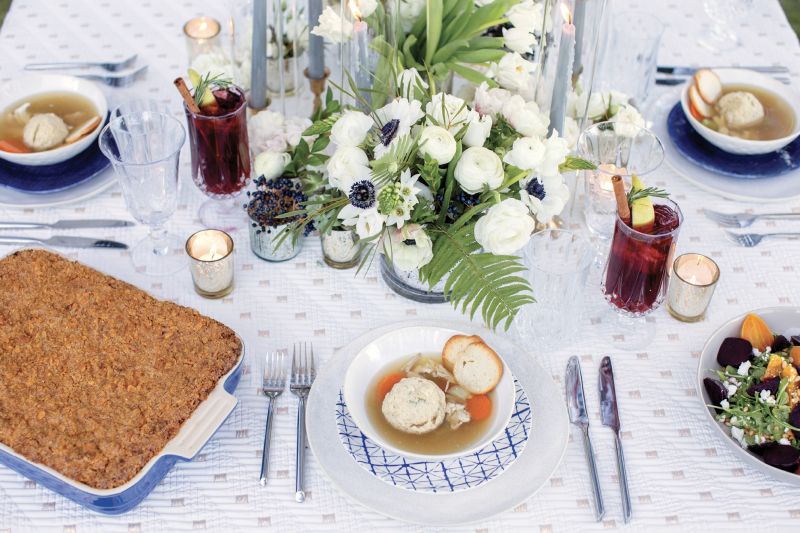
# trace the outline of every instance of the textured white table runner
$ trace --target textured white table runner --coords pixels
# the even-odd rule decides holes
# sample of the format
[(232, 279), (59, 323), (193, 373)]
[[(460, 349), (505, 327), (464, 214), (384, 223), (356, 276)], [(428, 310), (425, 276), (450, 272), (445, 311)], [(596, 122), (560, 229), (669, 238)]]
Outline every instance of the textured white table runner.
[[(694, 188), (664, 164), (657, 174), (657, 184), (672, 191), (687, 217), (679, 239), (679, 250), (710, 254), (722, 268), (722, 278), (706, 321), (691, 325), (678, 324), (661, 309), (650, 318), (657, 326), (656, 340), (645, 350), (635, 354), (614, 349), (623, 341), (605, 332), (602, 322), (604, 308), (595, 285), (589, 288), (595, 298), (574, 343), (562, 350), (536, 355), (560, 384), (568, 355), (581, 355), (607, 512), (604, 522), (594, 523), (586, 467), (579, 438), (571, 439), (565, 459), (550, 481), (535, 495), (512, 510), (461, 530), (550, 532), (600, 530), (800, 530), (800, 488), (774, 482), (738, 461), (706, 424), (694, 387), (697, 359), (704, 340), (722, 322), (751, 308), (800, 304), (800, 243), (794, 242), (743, 249), (728, 244), (721, 230), (700, 215), (703, 207), (733, 210), (771, 208), (730, 202)], [(274, 423), (270, 486), (262, 489), (257, 482), (266, 407), (248, 370), (237, 391), (241, 405), (194, 462), (179, 464), (138, 508), (118, 518), (96, 515), (0, 466), (0, 533), (61, 530), (65, 533), (212, 530), (338, 531), (413, 528), (353, 504), (329, 483), (312, 457), (307, 458), (308, 500), (303, 505), (294, 503), (295, 399), (287, 393), (279, 399)], [(151, 278), (133, 272), (126, 252), (81, 250), (68, 255), (139, 286), (158, 297), (188, 305), (235, 328), (247, 342), (250, 358), (289, 347), (293, 341), (312, 340), (323, 362), (337, 347), (377, 326), (410, 318), (460, 318), (447, 306), (424, 306), (399, 298), (386, 287), (375, 269), (364, 277), (327, 268), (321, 261), (318, 240), (309, 237), (300, 256), (285, 264), (268, 264), (251, 255), (245, 235), (236, 235), (236, 291), (221, 301), (207, 301), (194, 294), (187, 269), (170, 278)], [(186, 59), (181, 27), (188, 18), (202, 13), (225, 19), (225, 2), (89, 0), (15, 0), (0, 34), (0, 83), (21, 74), (23, 63), (38, 60), (123, 57), (135, 51), (150, 68), (147, 79), (126, 90), (106, 90), (112, 104), (137, 95), (162, 100), (178, 112), (179, 102), (170, 80), (184, 70)], [(776, 0), (755, 0), (755, 10), (739, 31), (746, 46), (721, 56), (712, 55), (695, 42), (709, 23), (698, 0), (616, 0), (616, 9), (641, 9), (655, 13), (666, 26), (659, 59), (666, 64), (785, 64), (791, 68), (794, 84), (800, 83), (800, 47)], [(633, 524), (623, 526), (611, 432), (599, 424), (596, 384), (596, 367), (604, 354), (613, 354), (634, 509)], [(128, 217), (121, 194), (116, 188), (89, 201), (53, 209), (0, 209), (1, 219), (54, 220), (63, 217)], [(199, 227), (195, 212), (204, 198), (191, 181), (184, 156), (180, 207), (168, 227), (184, 238)], [(82, 232), (132, 243), (146, 235), (144, 226), (130, 229)], [(800, 231), (800, 223), (770, 222), (760, 227), (787, 227)], [(800, 212), (800, 201), (785, 207)]]

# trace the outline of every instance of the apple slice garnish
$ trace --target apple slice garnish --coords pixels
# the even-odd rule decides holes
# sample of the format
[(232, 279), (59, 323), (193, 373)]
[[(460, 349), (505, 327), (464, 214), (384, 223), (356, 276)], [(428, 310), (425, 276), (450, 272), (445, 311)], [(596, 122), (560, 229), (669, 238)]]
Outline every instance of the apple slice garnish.
[[(649, 195), (635, 200), (631, 204), (631, 226), (636, 230), (643, 233), (652, 233), (655, 223), (655, 217), (654, 206), (652, 200)], [(632, 175), (632, 191), (636, 192), (646, 188), (644, 184), (637, 175)]]
[(713, 114), (713, 108), (707, 103), (704, 100), (700, 95), (696, 85), (692, 85), (689, 89), (689, 95), (690, 110), (697, 120), (702, 122), (704, 119), (711, 118)]
[[(708, 105), (713, 105), (720, 96), (722, 92), (722, 84), (720, 79), (711, 69), (698, 69), (695, 73), (693, 78), (700, 98)], [(697, 109), (702, 112), (703, 110), (699, 108)]]

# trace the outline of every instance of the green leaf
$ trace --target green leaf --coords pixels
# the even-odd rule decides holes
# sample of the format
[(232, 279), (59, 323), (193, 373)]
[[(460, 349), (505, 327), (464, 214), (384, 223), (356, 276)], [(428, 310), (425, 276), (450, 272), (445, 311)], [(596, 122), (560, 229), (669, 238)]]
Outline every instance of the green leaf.
[(504, 49), (504, 39), (500, 37), (490, 37), (482, 36), (480, 37), (474, 37), (469, 40), (470, 45), (470, 49)]
[(417, 43), (417, 37), (413, 34), (408, 36), (403, 45), (403, 54), (405, 59), (405, 63), (406, 68), (423, 68), (417, 61), (412, 50), (413, 45)]
[(432, 60), (438, 46), (442, 27), (442, 17), (443, 9), (442, 0), (427, 0), (426, 16), (427, 22), (425, 63), (432, 64)]
[(464, 39), (453, 41), (441, 47), (434, 53), (432, 61), (433, 64), (446, 62), (453, 54), (463, 47), (468, 47), (468, 41)]
[(495, 85), (494, 81), (478, 71), (474, 69), (452, 62), (449, 62), (445, 65), (454, 72), (468, 81), (477, 84), (479, 84), (485, 81), (491, 86)]
[(452, 57), (454, 60), (465, 63), (486, 63), (499, 61), (507, 53), (505, 50), (493, 49), (480, 49), (478, 50), (466, 50), (455, 53)]
[(590, 162), (578, 157), (572, 156), (567, 156), (566, 161), (559, 166), (559, 171), (572, 170), (592, 170), (596, 169), (596, 166)]
[(340, 117), (340, 115), (336, 114), (324, 119), (320, 120), (314, 123), (302, 133), (303, 136), (310, 136), (323, 134), (328, 133), (331, 129), (333, 125)]
[(313, 152), (321, 152), (327, 147), (330, 142), (330, 137), (325, 136), (321, 136), (314, 140), (311, 150)]
[(446, 178), (445, 189), (439, 216), (438, 222), (441, 226), (445, 222), (450, 201), (455, 184), (454, 173), (456, 165), (462, 154), (462, 143), (458, 140), (456, 147), (456, 151), (454, 156), (448, 166)]

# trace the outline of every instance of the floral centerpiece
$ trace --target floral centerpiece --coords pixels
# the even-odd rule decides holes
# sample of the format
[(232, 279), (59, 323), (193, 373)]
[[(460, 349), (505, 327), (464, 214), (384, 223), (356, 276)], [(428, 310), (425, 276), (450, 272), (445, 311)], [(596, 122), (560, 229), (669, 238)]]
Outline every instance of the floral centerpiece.
[[(310, 222), (324, 232), (336, 222), (355, 229), (366, 251), (364, 264), (380, 252), (400, 270), (415, 271), (430, 288), (444, 281), (443, 291), (453, 305), (472, 316), (479, 312), (488, 326), (509, 325), (522, 305), (534, 302), (528, 282), (518, 274), (525, 269), (517, 254), (529, 240), (538, 220), (544, 222), (563, 208), (563, 201), (553, 202), (550, 198), (565, 198), (569, 194), (560, 172), (567, 169), (592, 168), (588, 163), (570, 156), (566, 140), (555, 134), (547, 137), (547, 116), (526, 105), (521, 97), (505, 112), (470, 105), (461, 98), (435, 90), (435, 85), (426, 83), (414, 69), (397, 72), (393, 100), (367, 114), (353, 109), (341, 110), (329, 91), (325, 111), (304, 134), (330, 139), (334, 152), (326, 164), (326, 177), (298, 212), (288, 213), (286, 217), (302, 216), (290, 225), (290, 232), (297, 237)], [(363, 102), (364, 98), (351, 81), (347, 96)], [(514, 111), (527, 112), (533, 123), (512, 118)]]

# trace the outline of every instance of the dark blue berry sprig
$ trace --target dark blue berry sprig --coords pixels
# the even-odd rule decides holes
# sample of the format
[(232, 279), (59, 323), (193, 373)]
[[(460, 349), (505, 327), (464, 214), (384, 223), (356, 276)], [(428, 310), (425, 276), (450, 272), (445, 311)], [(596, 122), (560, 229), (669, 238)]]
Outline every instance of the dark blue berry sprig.
[[(278, 218), (279, 216), (289, 212), (300, 210), (307, 197), (303, 192), (301, 185), (298, 181), (283, 177), (267, 180), (263, 175), (253, 181), (256, 189), (247, 193), (249, 201), (243, 206), (251, 220), (252, 226), (257, 229), (257, 233), (265, 232), (272, 228), (302, 219), (301, 215), (284, 218)], [(304, 229), (304, 234), (308, 235), (313, 229), (313, 223), (308, 223)]]

